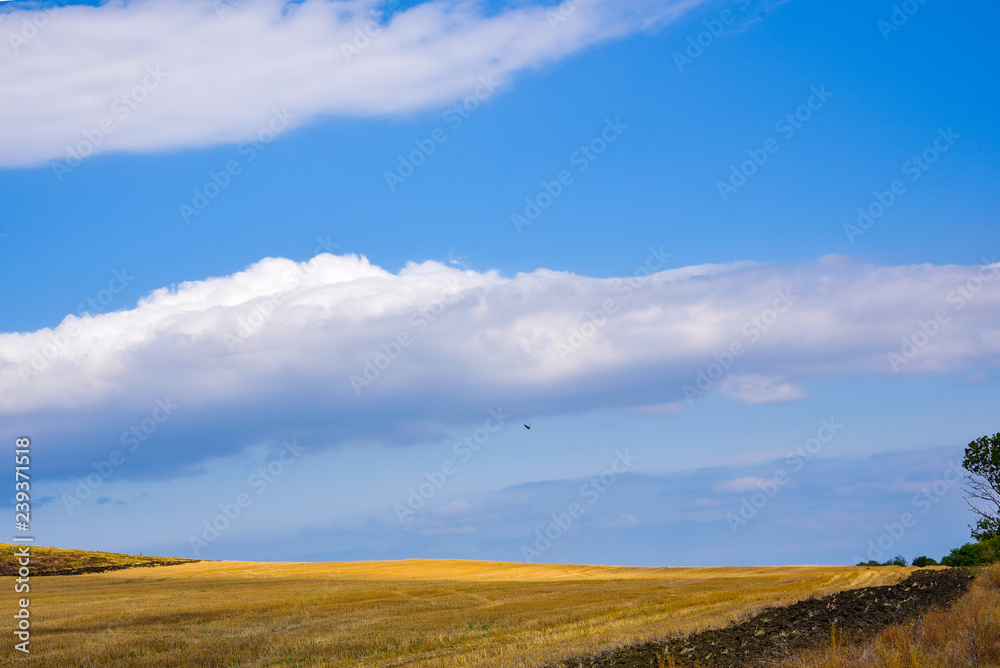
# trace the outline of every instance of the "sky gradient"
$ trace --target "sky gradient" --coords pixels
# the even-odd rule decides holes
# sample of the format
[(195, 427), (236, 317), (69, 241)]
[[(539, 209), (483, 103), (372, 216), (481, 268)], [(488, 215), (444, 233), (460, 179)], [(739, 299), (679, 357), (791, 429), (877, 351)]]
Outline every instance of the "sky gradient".
[(995, 85), (1000, 58), (987, 30), (1000, 16), (993, 4), (660, 0), (536, 2), (137, 1), (125, 3), (0, 4), (0, 281), (0, 409), (3, 439), (33, 438), (34, 528), (40, 544), (218, 559), (327, 560), (426, 557), (643, 565), (848, 564), (860, 559), (943, 554), (968, 539), (969, 514), (956, 477), (965, 444), (998, 428), (1000, 344), (1000, 96)]

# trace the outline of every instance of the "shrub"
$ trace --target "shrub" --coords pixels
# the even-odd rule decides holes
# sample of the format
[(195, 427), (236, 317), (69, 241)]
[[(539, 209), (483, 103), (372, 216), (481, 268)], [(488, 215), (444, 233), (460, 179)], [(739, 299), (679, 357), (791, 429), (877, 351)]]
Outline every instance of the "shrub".
[(1000, 561), (1000, 535), (975, 543), (968, 543), (958, 548), (953, 549), (950, 554), (941, 559), (941, 564), (954, 567), (971, 566), (985, 566)]
[(857, 566), (907, 566), (907, 560), (901, 555), (897, 555), (892, 559), (884, 562), (880, 562), (873, 560), (858, 563)]

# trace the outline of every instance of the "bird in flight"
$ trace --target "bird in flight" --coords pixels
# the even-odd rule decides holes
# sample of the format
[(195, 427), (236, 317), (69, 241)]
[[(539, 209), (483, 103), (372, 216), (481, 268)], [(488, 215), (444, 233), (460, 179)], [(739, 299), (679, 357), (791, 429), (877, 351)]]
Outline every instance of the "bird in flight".
[(530, 430), (531, 427), (529, 422), (529, 424), (525, 424), (523, 425), (526, 429)]

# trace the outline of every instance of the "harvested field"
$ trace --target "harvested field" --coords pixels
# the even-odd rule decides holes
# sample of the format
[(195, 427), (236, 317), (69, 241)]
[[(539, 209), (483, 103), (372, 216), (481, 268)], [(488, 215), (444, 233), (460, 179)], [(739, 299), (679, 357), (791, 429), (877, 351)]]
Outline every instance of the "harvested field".
[(839, 567), (708, 568), (639, 568), (462, 561), (409, 560), (397, 562), (311, 563), (199, 562), (160, 568), (134, 568), (82, 575), (46, 577), (31, 581), (32, 651), (29, 661), (34, 668), (82, 668), (176, 666), (214, 668), (293, 666), (472, 668), (518, 668), (537, 666), (563, 658), (726, 625), (732, 620), (761, 609), (854, 588), (900, 582), (912, 569)]

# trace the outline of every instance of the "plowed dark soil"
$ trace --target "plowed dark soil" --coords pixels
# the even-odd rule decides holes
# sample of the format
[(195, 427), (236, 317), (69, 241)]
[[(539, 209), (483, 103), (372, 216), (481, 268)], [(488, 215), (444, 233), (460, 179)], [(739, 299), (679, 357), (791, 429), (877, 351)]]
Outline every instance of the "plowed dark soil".
[(788, 606), (768, 608), (743, 621), (735, 622), (726, 628), (710, 630), (684, 637), (651, 642), (608, 650), (595, 655), (574, 658), (547, 665), (554, 668), (647, 668), (659, 666), (658, 658), (673, 657), (678, 666), (701, 666), (705, 668), (744, 668), (768, 666), (801, 650), (822, 647), (830, 643), (832, 627), (845, 638), (863, 640), (872, 637), (889, 625), (903, 623), (921, 616), (932, 608), (946, 608), (966, 592), (974, 576), (968, 569), (942, 569), (916, 572), (899, 584), (842, 591), (823, 598), (806, 600)]

